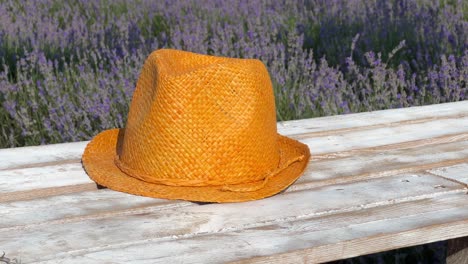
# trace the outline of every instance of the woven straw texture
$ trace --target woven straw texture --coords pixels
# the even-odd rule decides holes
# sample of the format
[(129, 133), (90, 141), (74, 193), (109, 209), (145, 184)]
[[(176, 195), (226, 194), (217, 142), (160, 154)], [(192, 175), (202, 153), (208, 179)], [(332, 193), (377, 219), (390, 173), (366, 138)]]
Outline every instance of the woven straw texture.
[(86, 147), (82, 160), (85, 169), (90, 177), (99, 184), (118, 191), (151, 197), (208, 202), (236, 202), (259, 199), (276, 194), (294, 182), (305, 169), (310, 156), (308, 146), (277, 134), (275, 108), (272, 86), (268, 72), (261, 61), (250, 59), (237, 59), (202, 55), (183, 51), (162, 49), (153, 52), (146, 61), (140, 74), (130, 107), (126, 128), (105, 131), (97, 135)]

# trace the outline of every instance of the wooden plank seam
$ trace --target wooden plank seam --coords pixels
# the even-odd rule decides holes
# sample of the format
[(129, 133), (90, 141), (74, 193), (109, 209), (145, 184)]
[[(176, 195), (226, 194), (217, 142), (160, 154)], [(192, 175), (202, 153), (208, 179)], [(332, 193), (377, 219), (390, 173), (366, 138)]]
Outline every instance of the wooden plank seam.
[[(452, 178), (447, 177), (433, 173), (432, 172), (428, 170), (429, 171), (425, 171), (425, 173), (431, 174), (431, 175), (442, 178), (446, 180), (451, 181), (453, 182), (461, 185), (464, 186), (465, 194), (468, 194), (468, 184), (457, 180)], [(443, 188), (443, 186), (440, 187)], [(468, 159), (467, 160), (468, 162)]]

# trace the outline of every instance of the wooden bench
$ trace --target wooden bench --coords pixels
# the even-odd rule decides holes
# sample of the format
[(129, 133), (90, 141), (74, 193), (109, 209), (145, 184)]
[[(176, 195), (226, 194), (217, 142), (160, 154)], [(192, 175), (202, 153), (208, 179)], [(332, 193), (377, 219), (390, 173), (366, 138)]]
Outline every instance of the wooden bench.
[(415, 245), (450, 239), (449, 263), (468, 263), (466, 238), (468, 234), (468, 101), (454, 103), (282, 122), (278, 123), (278, 132), (309, 144), (312, 154), (312, 159), (304, 175), (285, 192), (267, 199), (244, 203), (222, 204), (205, 204), (140, 197), (105, 189), (98, 189), (82, 169), (80, 158), (87, 142), (81, 142), (0, 150), (0, 255), (5, 252), (5, 257), (19, 259), (24, 263), (212, 263), (238, 261), (252, 263), (271, 263), (324, 262)]

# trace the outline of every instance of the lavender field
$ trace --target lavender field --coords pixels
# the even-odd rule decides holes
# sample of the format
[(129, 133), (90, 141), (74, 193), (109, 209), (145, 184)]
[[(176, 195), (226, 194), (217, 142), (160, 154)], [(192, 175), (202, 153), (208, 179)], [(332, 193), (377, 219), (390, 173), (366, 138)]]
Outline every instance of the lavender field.
[(464, 100), (468, 98), (468, 5), (461, 0), (374, 0), (248, 1), (198, 0), (188, 1), (117, 0), (87, 1), (39, 0), (35, 1), (1, 0), (0, 6), (0, 148), (85, 140), (105, 129), (124, 126), (129, 104), (141, 66), (151, 51), (166, 47), (222, 56), (257, 58), (263, 61), (269, 69), (275, 90), (278, 120), (285, 120)]
[[(270, 72), (275, 91), (278, 121), (458, 101), (468, 99), (468, 4), (463, 0), (252, 0), (247, 1), (205, 0), (174, 1), (170, 0), (37, 0), (33, 1), (11, 0), (0, 0), (0, 148), (88, 140), (102, 130), (125, 126), (129, 103), (143, 62), (152, 51), (159, 48), (173, 48), (214, 55), (247, 58), (257, 58), (263, 61)], [(341, 261), (336, 263), (444, 263), (444, 241), (417, 247)]]

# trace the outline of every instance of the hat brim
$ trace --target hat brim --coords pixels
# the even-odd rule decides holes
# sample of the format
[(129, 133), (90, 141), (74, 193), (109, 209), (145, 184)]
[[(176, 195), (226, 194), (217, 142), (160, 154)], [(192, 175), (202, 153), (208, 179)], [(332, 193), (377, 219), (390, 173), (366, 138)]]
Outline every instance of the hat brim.
[(121, 129), (110, 129), (102, 132), (95, 136), (87, 146), (82, 157), (82, 164), (89, 177), (98, 184), (114, 190), (131, 194), (157, 198), (174, 199), (203, 202), (238, 202), (261, 199), (278, 193), (285, 189), (297, 180), (304, 171), (310, 158), (310, 154), (308, 146), (300, 142), (278, 134), (278, 143), (281, 150), (281, 155), (280, 159), (284, 161), (290, 160), (303, 155), (304, 157), (299, 161), (295, 162), (268, 179), (263, 188), (253, 191), (243, 192), (222, 190), (222, 186), (204, 186), (200, 187), (170, 186), (157, 184), (146, 182), (130, 176), (121, 171), (114, 163), (114, 157), (116, 156), (119, 142), (119, 137)]

